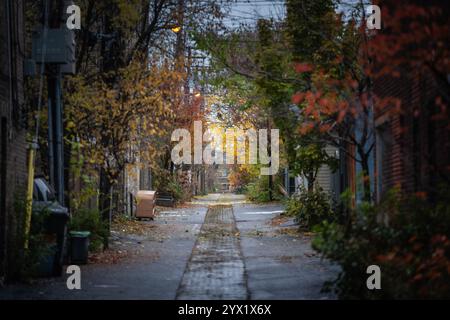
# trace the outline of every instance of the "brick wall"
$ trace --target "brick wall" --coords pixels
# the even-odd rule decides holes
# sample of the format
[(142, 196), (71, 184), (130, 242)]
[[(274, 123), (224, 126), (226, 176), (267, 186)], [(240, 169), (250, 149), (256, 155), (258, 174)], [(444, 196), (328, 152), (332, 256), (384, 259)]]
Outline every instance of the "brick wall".
[[(433, 79), (430, 74), (410, 70), (401, 73), (409, 75), (398, 78), (386, 78), (376, 81), (374, 90), (377, 95), (383, 97), (394, 97), (400, 99), (401, 103), (400, 110), (392, 105), (382, 108), (376, 109), (375, 116), (375, 123), (378, 131), (388, 132), (388, 149), (381, 157), (377, 157), (378, 162), (382, 161), (381, 167), (383, 168), (377, 175), (383, 185), (384, 192), (393, 187), (398, 187), (403, 191), (407, 193), (422, 191), (432, 191), (442, 181), (450, 165), (449, 148), (448, 114), (440, 119), (435, 116), (441, 114), (434, 103), (438, 94), (437, 89), (438, 84)], [(378, 140), (384, 139), (380, 133), (376, 135)], [(378, 147), (380, 141), (376, 141)], [(380, 162), (376, 166), (380, 168)]]
[[(408, 193), (423, 191), (432, 194), (438, 189), (441, 182), (449, 181), (450, 171), (450, 139), (449, 114), (441, 112), (436, 105), (435, 101), (439, 91), (448, 92), (448, 84), (437, 83), (436, 78), (429, 69), (424, 68), (420, 70), (409, 67), (409, 69), (397, 70), (401, 76), (396, 78), (392, 77), (385, 77), (374, 81), (374, 91), (377, 96), (398, 98), (401, 102), (401, 108), (390, 105), (383, 107), (375, 106), (375, 120), (377, 135), (377, 158), (377, 190), (384, 192), (393, 187), (399, 187), (403, 192)], [(438, 6), (446, 13), (450, 12), (450, 6), (446, 1), (432, 0), (427, 1), (419, 0), (380, 0), (376, 2), (385, 9), (390, 6), (391, 11), (400, 10), (402, 5), (415, 3), (420, 6)], [(445, 21), (434, 21), (434, 23), (445, 23)], [(443, 18), (449, 15), (444, 13)], [(378, 194), (378, 199), (382, 195)]]
[[(16, 192), (25, 190), (27, 175), (27, 168), (26, 164), (27, 156), (26, 130), (22, 127), (21, 118), (21, 109), (24, 101), (23, 96), (23, 49), (24, 45), (23, 38), (23, 4), (22, 0), (9, 1), (10, 7), (10, 32), (8, 37), (8, 31), (7, 1), (1, 1), (0, 22), (2, 32), (0, 36), (0, 106), (1, 126), (0, 131), (1, 157), (2, 161), (1, 165), (0, 184), (2, 188), (0, 195), (1, 199), (0, 218), (0, 278), (4, 277), (8, 269), (12, 268), (12, 264), (16, 253), (17, 227), (23, 218), (14, 212), (13, 206)], [(12, 56), (12, 64), (9, 57)], [(11, 48), (11, 55), (9, 50)]]

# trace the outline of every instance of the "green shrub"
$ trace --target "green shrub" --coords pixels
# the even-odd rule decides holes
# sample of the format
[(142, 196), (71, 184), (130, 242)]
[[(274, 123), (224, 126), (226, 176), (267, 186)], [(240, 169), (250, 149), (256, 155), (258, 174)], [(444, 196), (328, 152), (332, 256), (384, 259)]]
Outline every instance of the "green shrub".
[(21, 193), (16, 193), (14, 197), (14, 214), (10, 222), (10, 226), (14, 226), (16, 232), (11, 235), (9, 242), (11, 248), (8, 266), (9, 268), (9, 274), (12, 279), (28, 282), (33, 278), (39, 275), (39, 268), (44, 259), (53, 253), (52, 247), (54, 246), (54, 243), (49, 242), (45, 230), (46, 219), (49, 217), (49, 211), (44, 209), (40, 212), (33, 212), (32, 216), (28, 238), (28, 249), (24, 249), (25, 235), (24, 223), (26, 207), (26, 201), (25, 196)]
[(274, 186), (272, 192), (272, 199), (268, 196), (270, 195), (269, 191), (268, 176), (260, 176), (253, 182), (246, 185), (245, 189), (245, 193), (249, 200), (254, 202), (261, 203), (272, 201), (277, 201), (282, 199), (282, 196), (278, 190), (279, 189), (275, 186), (279, 184), (278, 177), (275, 177)]
[(108, 228), (107, 224), (103, 221), (100, 214), (98, 210), (94, 209), (81, 209), (76, 212), (73, 215), (68, 228), (72, 231), (88, 231), (91, 233), (90, 238), (90, 244), (89, 249), (92, 251), (97, 251), (101, 249), (105, 238), (109, 236)]
[(246, 192), (245, 192), (249, 200), (255, 202), (268, 202), (269, 200), (269, 194), (268, 190), (261, 190), (257, 183), (249, 183), (246, 187)]
[(173, 177), (168, 181), (167, 187), (165, 191), (171, 194), (177, 202), (184, 199), (184, 193), (182, 185)]
[(335, 220), (335, 214), (331, 204), (331, 198), (324, 192), (322, 188), (318, 187), (311, 191), (309, 191), (302, 187), (299, 192), (291, 196), (286, 202), (286, 214), (295, 217), (301, 228), (309, 230), (316, 225), (326, 221), (330, 222)]
[(172, 195), (177, 202), (182, 201), (188, 200), (188, 195), (180, 181), (178, 181), (177, 177), (171, 173), (167, 170), (159, 170), (155, 177), (154, 186), (157, 191), (161, 193), (167, 193)]
[(234, 189), (234, 193), (239, 194), (245, 194), (246, 190), (246, 188), (244, 186), (240, 186)]
[[(439, 198), (434, 204), (417, 197), (408, 197), (408, 199), (400, 199), (393, 193), (381, 204), (376, 206), (365, 203), (352, 212), (350, 221), (346, 225), (326, 222), (315, 228), (317, 235), (313, 242), (313, 247), (329, 259), (338, 263), (342, 271), (335, 280), (326, 284), (325, 289), (334, 290), (341, 298), (360, 299), (397, 299), (450, 298), (450, 240), (448, 234), (450, 227), (450, 198), (448, 194)], [(366, 286), (367, 275), (366, 270), (369, 265), (378, 265), (381, 270), (382, 290), (368, 290)]]

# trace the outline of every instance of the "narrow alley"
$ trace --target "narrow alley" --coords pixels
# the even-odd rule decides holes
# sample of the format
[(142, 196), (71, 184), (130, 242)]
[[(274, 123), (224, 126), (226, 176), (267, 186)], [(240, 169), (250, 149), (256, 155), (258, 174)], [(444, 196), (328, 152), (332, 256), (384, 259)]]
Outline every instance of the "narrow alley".
[(151, 228), (148, 235), (122, 234), (120, 240), (128, 245), (127, 250), (132, 251), (139, 247), (138, 252), (115, 263), (93, 263), (81, 267), (81, 290), (67, 290), (66, 276), (56, 279), (42, 279), (28, 285), (23, 284), (9, 286), (0, 291), (0, 299), (102, 299), (259, 299), (330, 299), (334, 297), (329, 294), (321, 293), (322, 284), (336, 275), (337, 270), (321, 259), (310, 247), (310, 237), (299, 234), (291, 219), (284, 219), (284, 223), (275, 223), (284, 209), (280, 204), (267, 204), (261, 205), (246, 203), (244, 196), (231, 194), (212, 194), (195, 198), (193, 202), (182, 207), (161, 211), (154, 220), (137, 222)]

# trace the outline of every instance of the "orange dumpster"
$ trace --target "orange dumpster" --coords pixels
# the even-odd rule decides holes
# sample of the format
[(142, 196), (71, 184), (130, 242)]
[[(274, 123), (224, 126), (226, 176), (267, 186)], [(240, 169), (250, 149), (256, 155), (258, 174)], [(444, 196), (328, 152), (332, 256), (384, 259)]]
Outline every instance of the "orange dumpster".
[(136, 214), (136, 218), (149, 218), (153, 219), (155, 211), (155, 207), (156, 193), (155, 191), (141, 190), (137, 192), (136, 200), (137, 204)]

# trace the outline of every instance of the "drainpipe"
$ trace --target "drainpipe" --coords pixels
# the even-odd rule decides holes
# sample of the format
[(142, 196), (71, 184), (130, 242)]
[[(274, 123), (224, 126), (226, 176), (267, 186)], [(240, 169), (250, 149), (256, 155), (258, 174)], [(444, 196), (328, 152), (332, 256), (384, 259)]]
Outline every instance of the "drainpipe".
[(28, 162), (28, 170), (27, 193), (26, 197), (25, 230), (25, 237), (24, 248), (27, 249), (29, 248), (29, 237), (31, 222), (32, 209), (33, 191), (34, 179), (35, 165), (34, 167), (36, 151), (38, 147), (37, 140), (34, 140), (30, 145), (29, 149)]
[[(26, 251), (29, 247), (29, 238), (31, 222), (32, 212), (33, 189), (34, 181), (35, 163), (35, 159), (36, 151), (38, 147), (39, 127), (40, 127), (39, 116), (37, 116), (35, 126), (35, 132), (33, 140), (30, 144), (29, 148), (28, 161), (28, 179), (27, 183), (26, 206), (24, 226), (24, 248)], [(46, 0), (44, 6), (44, 30), (42, 54), (40, 69), (39, 91), (38, 106), (37, 110), (40, 111), (42, 106), (42, 99), (43, 83), (45, 67), (46, 44), (48, 24), (47, 25), (48, 11), (48, 0)]]

